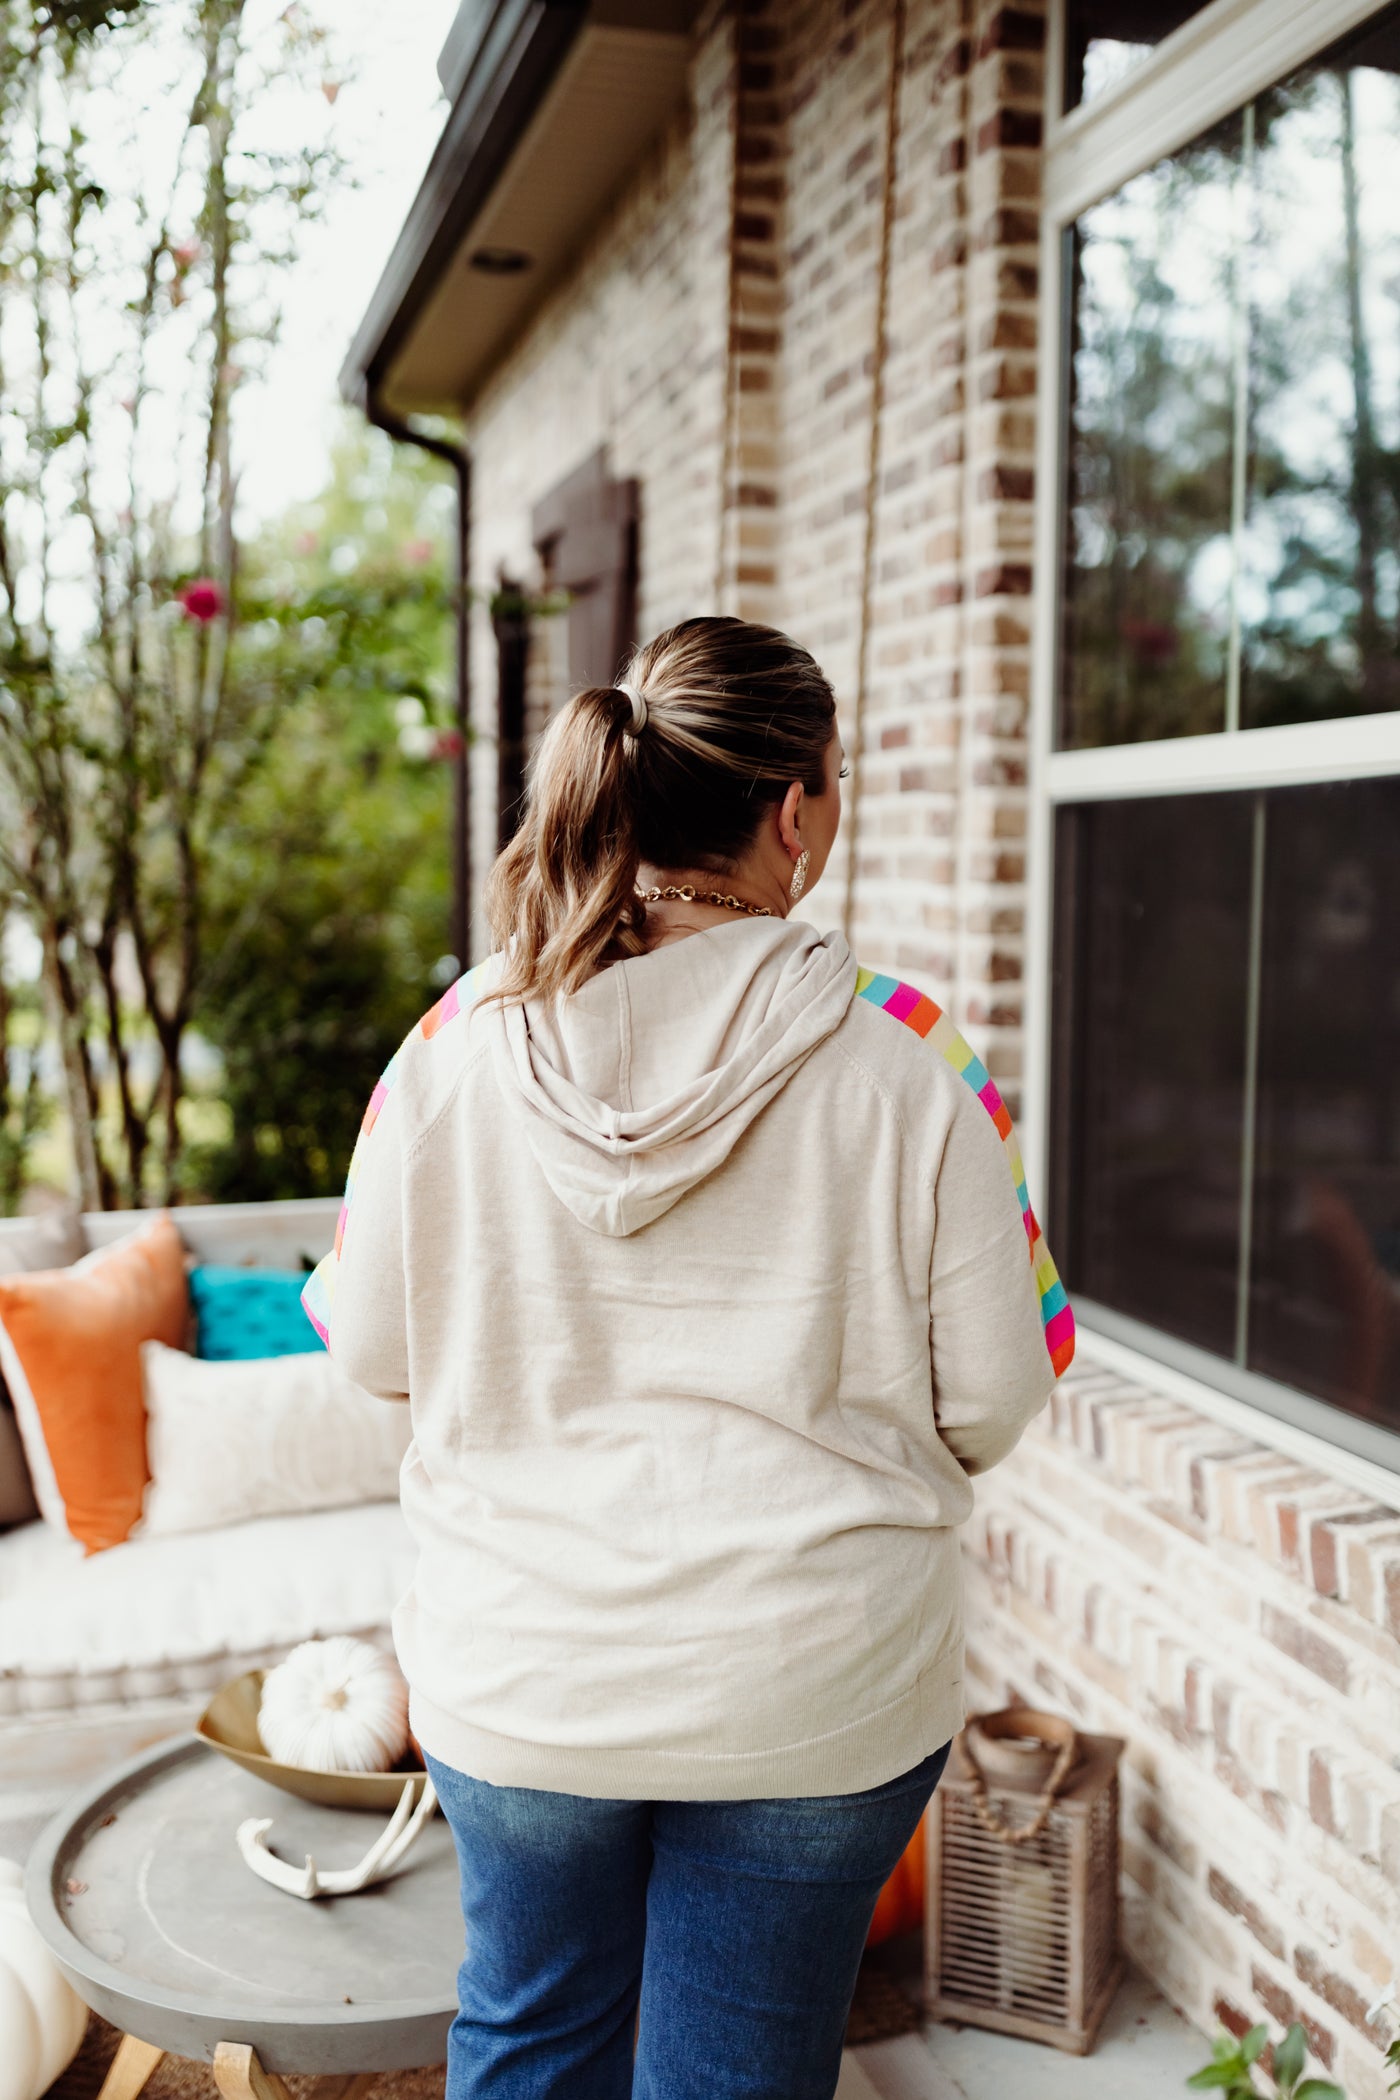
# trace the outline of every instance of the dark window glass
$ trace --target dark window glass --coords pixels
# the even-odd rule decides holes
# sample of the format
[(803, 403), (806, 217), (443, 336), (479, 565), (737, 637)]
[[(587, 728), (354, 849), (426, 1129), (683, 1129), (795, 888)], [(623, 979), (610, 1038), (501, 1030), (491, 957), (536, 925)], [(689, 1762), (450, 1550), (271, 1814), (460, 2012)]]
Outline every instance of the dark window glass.
[(1400, 913), (1400, 779), (1102, 804), (1061, 810), (1057, 827), (1052, 1239), (1070, 1291), (1384, 1427), (1400, 1432)]
[(1207, 4), (1207, 0), (1070, 0), (1066, 20), (1066, 71), (1064, 105), (1067, 110), (1095, 98), (1133, 70), (1163, 38)]
[(1267, 799), (1262, 927), (1255, 1195), (1247, 1360), (1252, 1368), (1400, 1430), (1400, 910), (1400, 782), (1388, 779), (1272, 793)]
[(1400, 708), (1400, 185), (1394, 175), (1400, 132), (1400, 10), (1390, 9), (1360, 36), (1256, 99), (1232, 120), (1084, 213), (1073, 232), (1070, 284), (1073, 333), (1068, 395), (1066, 568), (1061, 676), (1061, 742), (1071, 748)]
[(529, 671), (530, 605), (524, 585), (502, 573), (490, 606), (497, 656), (497, 851), (503, 851), (515, 834), (523, 813), (526, 777), (527, 745), (526, 727)]
[(1051, 1241), (1069, 1288), (1212, 1351), (1232, 1353), (1235, 1341), (1251, 835), (1249, 810), (1238, 797), (1206, 795), (1139, 802), (1119, 801), (1061, 811), (1057, 839), (1055, 1135), (1063, 1147), (1052, 1176), (1060, 1211)]

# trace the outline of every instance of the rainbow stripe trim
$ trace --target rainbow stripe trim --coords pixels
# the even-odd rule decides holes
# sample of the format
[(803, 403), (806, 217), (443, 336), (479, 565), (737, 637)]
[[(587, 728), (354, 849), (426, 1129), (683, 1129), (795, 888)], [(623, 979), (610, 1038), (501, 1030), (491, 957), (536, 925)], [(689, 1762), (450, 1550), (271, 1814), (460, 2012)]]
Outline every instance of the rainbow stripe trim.
[[(323, 1342), (329, 1347), (329, 1326), (341, 1254), (352, 1210), (357, 1179), (367, 1143), (400, 1070), (407, 1043), (391, 1059), (370, 1095), (353, 1151), (332, 1251), (313, 1271), (300, 1295), (303, 1308)], [(435, 1005), (419, 1022), (407, 1041), (415, 1035), (431, 1041), (475, 999), (484, 965), (480, 965), (454, 982)]]
[(887, 1013), (927, 1041), (976, 1093), (997, 1129), (1016, 1190), (1029, 1245), (1030, 1258), (1038, 1288), (1046, 1345), (1057, 1378), (1067, 1369), (1076, 1351), (1073, 1313), (1030, 1204), (1023, 1166), (1009, 1113), (985, 1067), (940, 1007), (912, 986), (865, 969), (858, 970), (856, 995)]

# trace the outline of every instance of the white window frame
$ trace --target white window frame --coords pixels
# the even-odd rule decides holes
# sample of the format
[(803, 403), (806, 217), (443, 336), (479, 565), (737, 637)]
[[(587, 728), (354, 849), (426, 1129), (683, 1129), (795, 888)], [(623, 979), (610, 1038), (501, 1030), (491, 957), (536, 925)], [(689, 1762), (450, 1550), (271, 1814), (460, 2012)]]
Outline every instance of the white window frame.
[[(1215, 0), (1179, 27), (1126, 77), (1088, 104), (1065, 113), (1062, 108), (1067, 0), (1049, 0), (1040, 280), (1040, 344), (1030, 751), (1023, 1146), (1033, 1188), (1048, 1193), (1051, 965), (1054, 813), (1060, 805), (1119, 797), (1260, 788), (1400, 773), (1400, 712), (1260, 729), (1224, 728), (1219, 733), (1081, 750), (1054, 749), (1064, 468), (1062, 403), (1067, 343), (1063, 257), (1066, 232), (1086, 209), (1191, 140), (1381, 11), (1384, 0)], [(1083, 1354), (1165, 1392), (1398, 1510), (1400, 1468), (1385, 1449), (1347, 1449), (1324, 1433), (1336, 1410), (1092, 1306), (1076, 1307)]]

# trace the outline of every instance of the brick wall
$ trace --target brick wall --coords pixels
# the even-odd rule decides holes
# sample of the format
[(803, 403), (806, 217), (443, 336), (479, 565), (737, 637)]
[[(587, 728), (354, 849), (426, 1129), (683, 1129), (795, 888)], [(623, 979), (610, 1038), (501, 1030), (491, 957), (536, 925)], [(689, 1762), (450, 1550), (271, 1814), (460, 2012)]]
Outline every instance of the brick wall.
[(1378, 2059), (1395, 2025), (1366, 2018), (1400, 1964), (1400, 1514), (1107, 1370), (1081, 1363), (1064, 1379), (1050, 1410), (1009, 1464), (980, 1483), (967, 1546), (972, 1698), (979, 1707), (1021, 1699), (1066, 1711), (1090, 1729), (1124, 1735), (1125, 1918), (1130, 1949), (1178, 2005), (1204, 2027), (1302, 2019), (1317, 2054), (1354, 2100), (1381, 2100), (1387, 2082)]
[[(1038, 172), (1043, 20), (1031, 10), (915, 2), (904, 14), (884, 413), (875, 509), (871, 664), (859, 766), (853, 940), (863, 960), (910, 977), (977, 1031), (980, 1051), (1014, 1109), (1019, 1081), (1034, 419)], [(842, 729), (850, 748), (872, 379), (876, 349), (875, 296), (893, 24), (891, 7), (820, 0), (792, 11), (787, 53), (786, 293), (779, 381), (785, 464), (780, 531), (779, 619), (814, 649), (847, 704)], [(840, 847), (812, 916), (836, 918), (852, 873)]]
[[(692, 75), (692, 109), (674, 125), (592, 237), (574, 275), (545, 307), (477, 405), (468, 425), (474, 456), (473, 581), (484, 599), (503, 570), (536, 586), (542, 581), (529, 527), (533, 506), (602, 445), (607, 447), (611, 474), (641, 481), (639, 631), (646, 636), (689, 614), (713, 608), (720, 537), (720, 486), (728, 392), (733, 24), (721, 15), (701, 30)], [(489, 620), (480, 604), (473, 622), (473, 888), (476, 905), (475, 953), (485, 952), (481, 900), (496, 841), (495, 660)], [(540, 653), (559, 675), (563, 648), (542, 638)], [(532, 678), (532, 703), (549, 698)]]
[[(1162, 1396), (1081, 1367), (1016, 1458), (980, 1486), (968, 1553), (972, 1679), (979, 1703), (1019, 1693), (1125, 1737), (1126, 1926), (1133, 1953), (1201, 2026), (1300, 2015), (1353, 2100), (1381, 2100), (1380, 2030), (1365, 2019), (1400, 1958), (1400, 1519)], [(477, 580), (530, 572), (529, 507), (599, 444), (642, 485), (640, 631), (713, 606), (777, 621), (811, 646), (835, 683), (852, 747), (894, 10), (891, 0), (744, 0), (701, 24), (690, 104), (480, 401), (474, 416)], [(909, 0), (902, 12), (884, 400), (873, 523), (872, 618), (854, 826), (809, 907), (819, 924), (851, 916), (860, 959), (911, 978), (954, 1013), (1015, 1107), (1020, 1073), (1043, 22), (1032, 1)], [(480, 873), (493, 845), (492, 664), (478, 628)]]

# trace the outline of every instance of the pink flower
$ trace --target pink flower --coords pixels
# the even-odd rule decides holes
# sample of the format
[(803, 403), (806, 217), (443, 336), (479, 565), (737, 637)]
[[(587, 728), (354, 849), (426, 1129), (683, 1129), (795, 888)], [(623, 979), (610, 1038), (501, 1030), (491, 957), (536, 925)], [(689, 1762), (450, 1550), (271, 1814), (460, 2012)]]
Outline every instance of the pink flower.
[(176, 595), (187, 617), (201, 624), (208, 624), (224, 610), (224, 594), (219, 584), (211, 578), (199, 578), (183, 586)]
[(318, 536), (314, 531), (306, 530), (297, 535), (294, 544), (294, 550), (300, 556), (309, 556), (315, 553), (319, 544)]
[(403, 549), (403, 557), (406, 562), (418, 566), (425, 565), (435, 557), (435, 544), (431, 539), (420, 538), (407, 543)]
[(189, 238), (182, 242), (173, 244), (170, 251), (178, 268), (183, 271), (192, 266), (199, 258), (202, 252), (202, 245), (197, 239)]
[(455, 726), (438, 731), (434, 737), (429, 754), (433, 759), (444, 761), (455, 759), (460, 755), (464, 747), (464, 741), (461, 733)]

